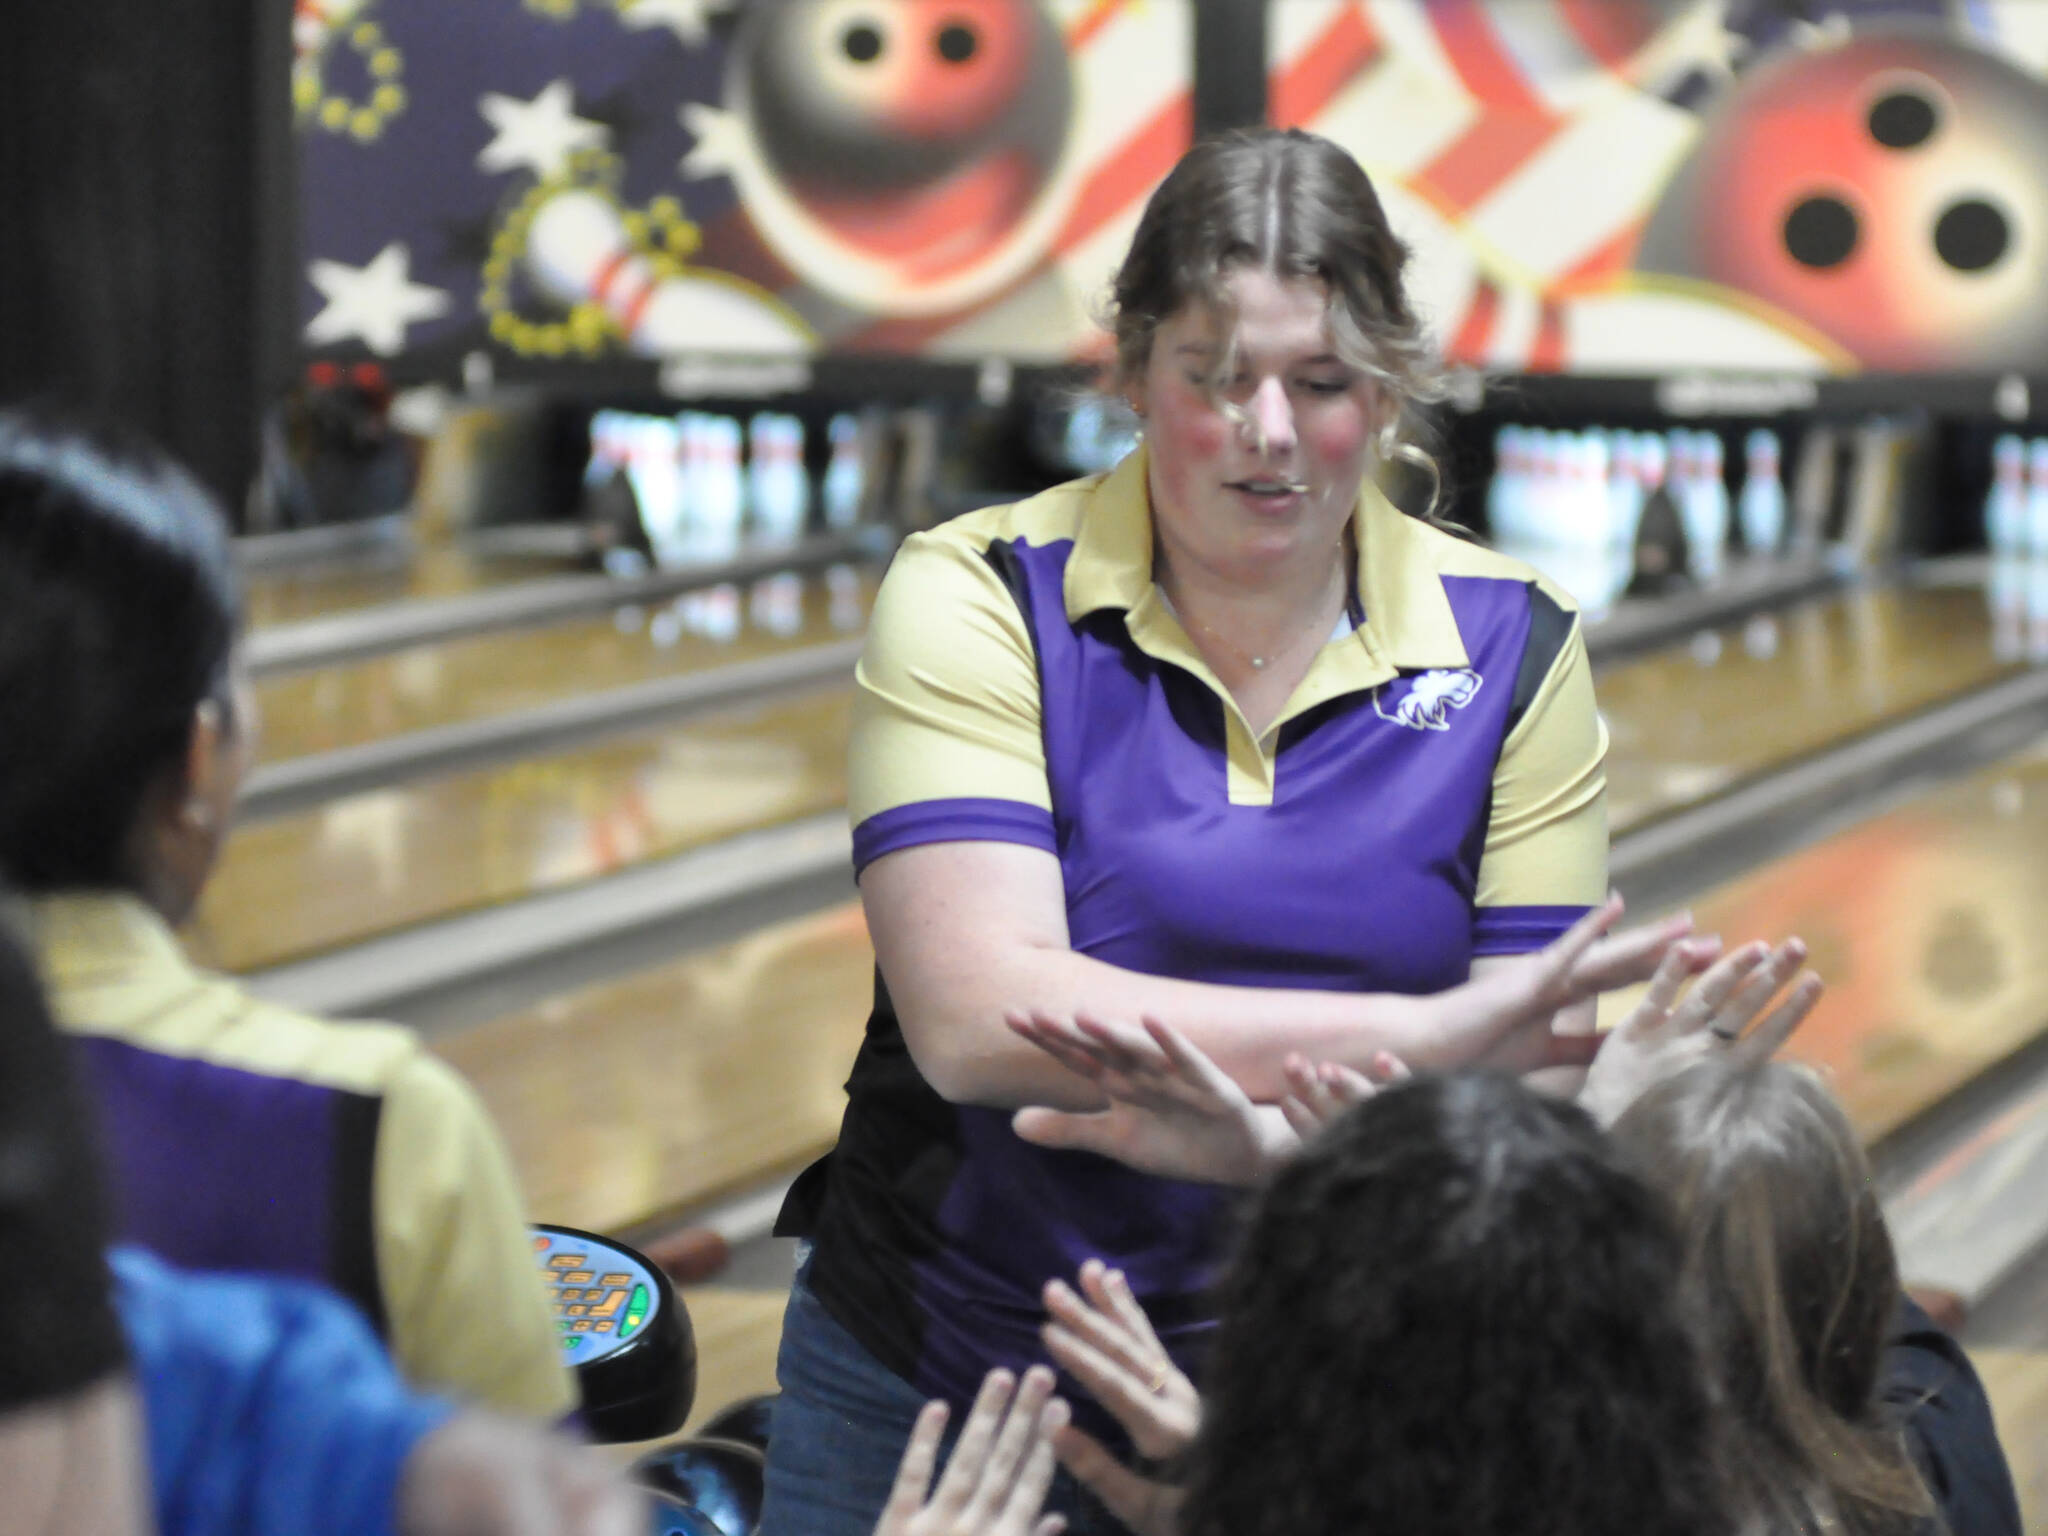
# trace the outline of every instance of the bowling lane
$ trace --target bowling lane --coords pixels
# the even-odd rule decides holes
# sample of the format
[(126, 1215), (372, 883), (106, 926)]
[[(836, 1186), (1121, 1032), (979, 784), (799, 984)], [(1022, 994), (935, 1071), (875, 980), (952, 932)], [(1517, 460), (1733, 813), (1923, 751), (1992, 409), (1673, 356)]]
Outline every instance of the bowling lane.
[(604, 1231), (619, 1230), (712, 1201), (795, 1168), (832, 1145), (844, 1103), (842, 1085), (866, 1021), (873, 960), (857, 903), (847, 903), (621, 979), (572, 992), (433, 1042), (436, 1049), (474, 1083), (507, 1140), (536, 1218)]
[(850, 693), (842, 691), (708, 716), (679, 726), (615, 738), (591, 749), (338, 798), (302, 814), (247, 823), (236, 831), (188, 933), (191, 948), (205, 963), (230, 970), (256, 969), (424, 921), (601, 876), (628, 866), (843, 805)]
[[(301, 814), (248, 824), (237, 833), (200, 914), (196, 945), (216, 963), (238, 970), (272, 965), (415, 923), (551, 889), (776, 822), (841, 806), (849, 699), (843, 689), (748, 714), (736, 713), (508, 766), (339, 798)], [(1615, 834), (1708, 798), (1752, 774), (1806, 755), (1999, 675), (2014, 665), (1995, 656), (1978, 586), (1881, 589), (1829, 597), (1772, 619), (1709, 634), (1707, 641), (1614, 667), (1597, 683), (1615, 740), (1609, 768)]]
[(254, 629), (410, 600), (452, 597), (529, 580), (575, 573), (584, 568), (559, 556), (481, 553), (457, 544), (426, 547), (402, 547), (369, 555), (246, 572), (243, 579), (248, 624)]
[[(703, 1204), (798, 1165), (830, 1143), (844, 1102), (840, 1086), (866, 1017), (872, 955), (857, 905), (850, 903), (612, 982), (570, 993), (436, 1041), (436, 1048), (475, 1082), (509, 1140), (533, 1208), (545, 1219), (615, 1230)], [(1830, 991), (1789, 1052), (1826, 1069), (1866, 1140), (1892, 1131), (2048, 1029), (2048, 948), (2035, 942), (2036, 914), (2048, 905), (2048, 741), (1701, 895), (1691, 905), (1702, 928), (1740, 939), (1800, 933)], [(1609, 998), (1602, 1017), (1611, 1025), (1631, 998)]]
[(255, 686), (263, 720), (263, 758), (273, 762), (378, 740), (406, 732), (520, 711), (569, 697), (697, 672), (858, 634), (864, 627), (880, 570), (846, 565), (807, 575), (784, 573), (748, 585), (690, 592), (657, 606), (627, 606), (588, 619), (480, 635), (412, 648), (352, 664), (271, 676)]
[[(1829, 982), (1829, 994), (1792, 1043), (1789, 1053), (1825, 1068), (1866, 1140), (1890, 1133), (2048, 1029), (2048, 947), (2039, 942), (2039, 914), (2048, 908), (2048, 737), (2014, 755), (1703, 894), (1688, 904), (1702, 929), (1722, 933), (1732, 941), (1797, 933), (1809, 942), (1812, 966)], [(1620, 996), (1603, 1002), (1603, 1019), (1612, 1023), (1630, 1001)]]
[(1596, 693), (1612, 737), (1608, 769), (1611, 826), (1617, 834), (1702, 801), (1739, 783), (2018, 670), (2023, 663), (1994, 620), (1984, 585), (1973, 581), (1950, 584), (1905, 584), (1849, 589), (1695, 636), (1693, 641), (1604, 669), (1596, 676)]

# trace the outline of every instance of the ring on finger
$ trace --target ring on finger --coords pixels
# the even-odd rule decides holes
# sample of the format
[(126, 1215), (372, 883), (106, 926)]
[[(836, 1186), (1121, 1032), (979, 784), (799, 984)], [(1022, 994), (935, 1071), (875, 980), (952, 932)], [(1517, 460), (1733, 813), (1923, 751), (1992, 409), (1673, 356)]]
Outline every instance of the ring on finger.
[(1172, 1365), (1163, 1363), (1156, 1370), (1146, 1386), (1150, 1394), (1156, 1396), (1163, 1396), (1171, 1378)]

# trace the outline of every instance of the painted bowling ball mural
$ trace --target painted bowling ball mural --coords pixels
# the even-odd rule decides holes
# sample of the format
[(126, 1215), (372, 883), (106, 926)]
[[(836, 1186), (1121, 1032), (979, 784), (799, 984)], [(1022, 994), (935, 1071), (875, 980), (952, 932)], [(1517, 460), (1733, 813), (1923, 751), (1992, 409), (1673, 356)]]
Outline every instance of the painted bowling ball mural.
[(1753, 297), (1836, 343), (1865, 367), (1902, 370), (2040, 366), (2048, 356), (2048, 83), (1987, 52), (1932, 31), (1892, 30), (1861, 33), (1832, 47), (1788, 52), (1754, 66), (1711, 113), (1696, 147), (1658, 203), (1635, 260), (1640, 270), (1705, 280)]
[(804, 280), (844, 302), (888, 314), (937, 313), (973, 302), (999, 289), (1044, 254), (1071, 201), (1074, 92), (1063, 36), (1049, 12), (1030, 0), (768, 0), (745, 8), (727, 68), (726, 112), (739, 127), (727, 156), (741, 200), (774, 253)]

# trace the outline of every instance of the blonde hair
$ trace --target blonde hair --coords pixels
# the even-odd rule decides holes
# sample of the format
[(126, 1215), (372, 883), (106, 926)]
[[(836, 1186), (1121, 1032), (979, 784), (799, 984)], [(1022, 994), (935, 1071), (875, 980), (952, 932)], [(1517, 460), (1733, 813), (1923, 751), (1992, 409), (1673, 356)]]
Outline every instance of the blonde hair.
[(1368, 175), (1349, 154), (1329, 140), (1295, 129), (1253, 129), (1204, 140), (1186, 153), (1151, 196), (1114, 283), (1104, 319), (1115, 339), (1119, 383), (1143, 373), (1159, 326), (1192, 302), (1217, 315), (1229, 340), (1211, 376), (1215, 388), (1232, 373), (1236, 341), (1226, 279), (1233, 270), (1248, 268), (1321, 282), (1328, 292), (1328, 321), (1338, 357), (1380, 386), (1398, 409), (1381, 434), (1380, 460), (1407, 464), (1427, 475), (1431, 488), (1423, 519), (1436, 524), (1445, 481), (1435, 457), (1421, 440), (1426, 429), (1417, 408), (1445, 396), (1445, 383), (1435, 352), (1409, 301), (1403, 278), (1410, 250), (1393, 232)]
[(1617, 1123), (1612, 1134), (1642, 1175), (1673, 1203), (1685, 1249), (1686, 1288), (1704, 1332), (1704, 1357), (1719, 1369), (1737, 1440), (1730, 1470), (1758, 1527), (1782, 1530), (1845, 1529), (1863, 1536), (1911, 1530), (1934, 1514), (1933, 1502), (1881, 1400), (1884, 1341), (1901, 1294), (1895, 1256), (1862, 1149), (1846, 1115), (1815, 1073), (1793, 1064), (1709, 1062), (1651, 1088)]

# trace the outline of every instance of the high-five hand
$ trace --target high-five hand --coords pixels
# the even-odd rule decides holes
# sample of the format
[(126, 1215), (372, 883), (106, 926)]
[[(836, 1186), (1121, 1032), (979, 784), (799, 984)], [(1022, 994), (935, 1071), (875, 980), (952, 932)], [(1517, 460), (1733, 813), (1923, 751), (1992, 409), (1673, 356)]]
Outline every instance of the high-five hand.
[(1243, 1185), (1255, 1182), (1277, 1161), (1293, 1154), (1299, 1144), (1277, 1108), (1257, 1106), (1214, 1062), (1170, 1026), (1149, 1017), (1141, 1027), (1083, 1016), (1069, 1020), (1044, 1014), (1012, 1014), (1010, 1028), (1098, 1087), (1111, 1101), (1103, 1111), (1077, 1112), (1032, 1106), (1018, 1111), (1011, 1122), (1019, 1138), (1047, 1148), (1088, 1150), (1145, 1172), (1208, 1182)]

